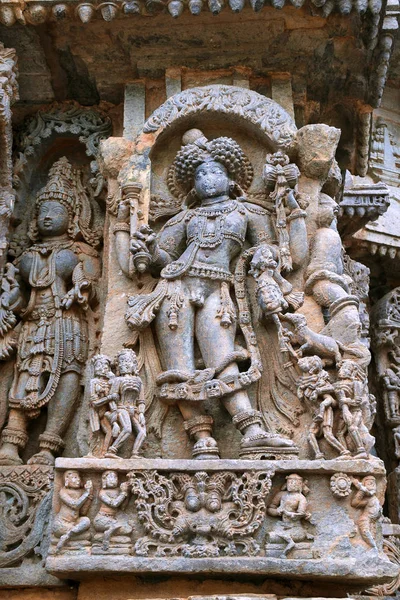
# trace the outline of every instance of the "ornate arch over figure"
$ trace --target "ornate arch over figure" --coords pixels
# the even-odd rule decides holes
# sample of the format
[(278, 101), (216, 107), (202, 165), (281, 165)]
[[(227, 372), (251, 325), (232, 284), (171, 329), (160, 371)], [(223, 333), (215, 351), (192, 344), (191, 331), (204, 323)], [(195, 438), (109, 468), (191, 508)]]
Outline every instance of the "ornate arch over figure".
[(239, 118), (257, 127), (267, 138), (273, 149), (281, 149), (288, 150), (293, 142), (297, 129), (293, 120), (287, 112), (275, 101), (254, 91), (230, 85), (211, 85), (202, 87), (188, 89), (170, 98), (156, 110), (146, 122), (143, 128), (144, 134), (155, 132), (159, 135), (174, 123), (181, 120), (204, 112), (225, 114)]

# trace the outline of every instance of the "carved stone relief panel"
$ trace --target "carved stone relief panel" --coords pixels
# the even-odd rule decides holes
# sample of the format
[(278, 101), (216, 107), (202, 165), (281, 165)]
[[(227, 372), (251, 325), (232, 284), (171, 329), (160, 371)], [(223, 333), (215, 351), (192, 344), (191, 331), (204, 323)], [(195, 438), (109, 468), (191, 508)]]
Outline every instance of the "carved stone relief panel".
[[(185, 429), (192, 444), (192, 455), (198, 459), (239, 456), (243, 458), (367, 456), (375, 441), (369, 433), (376, 407), (368, 392), (367, 369), (370, 358), (365, 320), (365, 289), (343, 260), (342, 241), (336, 228), (337, 202), (321, 190), (334, 188), (338, 182), (334, 154), (339, 131), (323, 125), (307, 126), (297, 132), (289, 116), (272, 101), (250, 91), (228, 86), (211, 86), (185, 91), (169, 99), (147, 122), (137, 141), (137, 150), (119, 173), (121, 192), (110, 199), (116, 255), (123, 273), (132, 281), (125, 320), (130, 330), (121, 341), (137, 350), (146, 397), (149, 430), (161, 435), (160, 455), (167, 457), (169, 440), (173, 458), (188, 446), (181, 434)], [(185, 120), (196, 118), (205, 128), (185, 129)], [(223, 448), (224, 430), (232, 435), (235, 445)], [(234, 434), (227, 415), (243, 437)], [(177, 407), (184, 420), (179, 427)], [(160, 421), (168, 424), (163, 436)], [(258, 138), (248, 136), (256, 127)]]
[(145, 572), (149, 571), (191, 573), (248, 573), (298, 577), (342, 578), (345, 570), (347, 578), (367, 582), (371, 579), (370, 560), (374, 561), (373, 580), (377, 581), (396, 576), (397, 569), (382, 552), (381, 505), (384, 495), (384, 471), (380, 461), (347, 460), (347, 475), (337, 470), (344, 465), (341, 460), (327, 461), (231, 461), (104, 460), (88, 459), (58, 459), (53, 510), (53, 530), (47, 568), (59, 576), (80, 578), (99, 569), (111, 572)]
[[(383, 552), (381, 522), (386, 476), (382, 461), (374, 455), (373, 423), (377, 404), (369, 389), (368, 270), (345, 255), (337, 225), (340, 173), (334, 157), (340, 131), (322, 124), (297, 129), (288, 114), (273, 101), (249, 90), (217, 85), (191, 89), (172, 97), (151, 116), (136, 140), (116, 159), (113, 155), (115, 140), (101, 142), (101, 165), (109, 187), (104, 256), (106, 278), (101, 282), (101, 236), (90, 214), (96, 206), (101, 214), (101, 176), (95, 168), (95, 191), (68, 157), (55, 157), (35, 200), (28, 245), (15, 250), (2, 279), (0, 348), (3, 359), (17, 353), (11, 390), (4, 398), (9, 408), (1, 439), (0, 462), (7, 469), (26, 460), (28, 469), (54, 464), (70, 431), (83, 442), (70, 458), (57, 459), (51, 542), (46, 565), (49, 572), (63, 578), (80, 578), (96, 572), (258, 574), (278, 577), (340, 580), (345, 574), (349, 581), (373, 585), (393, 579), (399, 571)], [(56, 108), (47, 115), (39, 114), (21, 140), (21, 166), (38, 139), (45, 140), (56, 131), (81, 136), (89, 154), (98, 160), (98, 143), (108, 130), (108, 120), (89, 111)], [(28, 424), (40, 416), (41, 430), (28, 435)], [(21, 171), (22, 197), (33, 166)], [(371, 191), (385, 198), (383, 187)], [(96, 323), (101, 323), (101, 335), (96, 336)]]

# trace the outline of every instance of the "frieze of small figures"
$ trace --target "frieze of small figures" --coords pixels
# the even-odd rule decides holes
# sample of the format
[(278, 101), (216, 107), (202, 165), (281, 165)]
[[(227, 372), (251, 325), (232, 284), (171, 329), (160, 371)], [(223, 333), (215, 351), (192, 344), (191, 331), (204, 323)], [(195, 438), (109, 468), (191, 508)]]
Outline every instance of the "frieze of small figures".
[[(51, 554), (89, 553), (93, 555), (106, 554), (133, 554), (139, 556), (181, 556), (193, 558), (260, 554), (261, 547), (254, 537), (264, 522), (266, 510), (266, 499), (271, 489), (273, 470), (257, 472), (198, 472), (194, 474), (174, 472), (165, 475), (156, 471), (131, 471), (126, 474), (126, 480), (120, 484), (118, 473), (112, 470), (103, 471), (99, 490), (95, 491), (91, 478), (84, 479), (79, 471), (69, 469), (64, 472), (63, 483), (57, 498), (59, 506), (53, 521)], [(91, 511), (93, 501), (95, 505)]]

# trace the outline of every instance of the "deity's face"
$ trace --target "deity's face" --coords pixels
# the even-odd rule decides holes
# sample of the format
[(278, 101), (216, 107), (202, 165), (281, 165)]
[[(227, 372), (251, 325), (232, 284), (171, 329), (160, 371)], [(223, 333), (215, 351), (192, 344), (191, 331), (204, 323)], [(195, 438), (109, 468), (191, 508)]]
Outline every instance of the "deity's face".
[(79, 473), (76, 471), (67, 471), (65, 474), (65, 487), (75, 489), (79, 489), (81, 486), (81, 479)]
[(318, 223), (319, 227), (329, 227), (337, 216), (339, 211), (339, 207), (337, 203), (331, 198), (325, 194), (321, 194), (321, 198), (320, 203), (318, 209)]
[(192, 489), (190, 489), (186, 492), (185, 497), (185, 507), (191, 512), (197, 512), (201, 507), (201, 502), (199, 497), (197, 493)]
[(59, 202), (55, 200), (49, 200), (40, 204), (37, 221), (39, 234), (42, 236), (59, 236), (64, 234), (68, 231), (69, 223), (69, 215), (67, 209)]
[(343, 361), (340, 367), (338, 372), (338, 376), (343, 379), (349, 379), (353, 377), (353, 370), (352, 365), (350, 361)]
[(376, 493), (376, 481), (374, 477), (367, 477), (369, 478), (365, 478), (362, 483), (370, 492)]
[(208, 495), (206, 502), (206, 507), (208, 511), (213, 513), (218, 512), (221, 508), (221, 499), (220, 494), (216, 491), (211, 491)]
[(303, 483), (302, 479), (297, 477), (288, 477), (286, 481), (286, 486), (288, 491), (291, 492), (301, 492)]
[(109, 471), (103, 475), (103, 487), (107, 489), (113, 489), (117, 487), (118, 485), (118, 477), (116, 473), (111, 471)]
[(118, 358), (118, 370), (121, 375), (128, 374), (133, 374), (137, 369), (137, 362), (132, 359), (129, 353), (121, 353)]
[(226, 168), (220, 163), (212, 160), (208, 160), (198, 166), (195, 173), (195, 190), (199, 199), (216, 198), (220, 196), (228, 195), (229, 191), (230, 180)]
[(110, 364), (108, 360), (104, 358), (103, 358), (95, 360), (94, 369), (95, 376), (99, 377), (108, 375), (110, 371)]

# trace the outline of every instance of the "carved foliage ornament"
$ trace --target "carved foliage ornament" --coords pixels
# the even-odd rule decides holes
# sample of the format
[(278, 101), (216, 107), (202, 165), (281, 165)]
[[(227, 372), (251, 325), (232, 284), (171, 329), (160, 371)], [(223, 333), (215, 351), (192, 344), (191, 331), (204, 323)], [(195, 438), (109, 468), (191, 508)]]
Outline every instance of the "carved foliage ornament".
[(174, 473), (167, 477), (155, 471), (148, 472), (132, 472), (128, 474), (139, 518), (147, 534), (136, 542), (135, 551), (138, 555), (201, 557), (231, 556), (239, 554), (254, 555), (259, 554), (260, 548), (253, 536), (265, 519), (265, 500), (271, 488), (273, 471), (236, 473), (226, 472), (219, 472), (211, 474), (200, 472), (194, 474), (182, 473)]
[[(87, 156), (97, 159), (100, 141), (106, 138), (111, 134), (112, 126), (110, 118), (100, 111), (81, 107), (74, 104), (54, 104), (47, 112), (39, 111), (32, 117), (26, 121), (25, 125), (17, 137), (16, 145), (19, 155), (15, 163), (14, 176), (15, 186), (19, 184), (20, 174), (27, 162), (28, 158), (36, 153), (36, 149), (47, 139), (56, 134), (62, 135), (67, 134), (72, 134), (79, 137), (79, 141), (85, 145)], [(100, 176), (97, 160), (93, 160), (90, 165), (93, 176), (91, 183), (95, 190), (95, 195), (99, 194), (103, 186), (103, 180)]]
[(241, 117), (246, 121), (259, 127), (268, 137), (273, 145), (279, 148), (287, 148), (291, 144), (296, 133), (296, 127), (293, 121), (286, 111), (274, 101), (255, 92), (232, 86), (211, 85), (198, 88), (193, 88), (180, 93), (167, 100), (162, 106), (157, 109), (144, 125), (143, 133), (150, 133), (167, 127), (173, 122), (199, 112), (214, 112), (227, 113)]
[(37, 467), (2, 467), (0, 474), (0, 567), (5, 567), (13, 565), (30, 553), (33, 549), (41, 543), (50, 514), (53, 472), (49, 467), (35, 466)]

